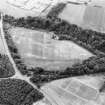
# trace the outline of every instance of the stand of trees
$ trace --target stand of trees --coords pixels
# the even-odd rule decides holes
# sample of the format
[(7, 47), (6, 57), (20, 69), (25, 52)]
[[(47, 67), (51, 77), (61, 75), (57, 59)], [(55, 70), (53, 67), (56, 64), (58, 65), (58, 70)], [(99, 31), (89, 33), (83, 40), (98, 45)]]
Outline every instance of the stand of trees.
[(53, 21), (58, 21), (60, 19), (57, 18), (58, 16), (63, 10), (66, 6), (66, 3), (57, 3), (59, 4), (55, 5), (47, 15), (47, 18), (51, 19)]
[(44, 97), (43, 93), (39, 92), (38, 90), (34, 88), (29, 84), (25, 81), (24, 80), (16, 79), (5, 79), (1, 81), (0, 82), (0, 104), (3, 105), (31, 105), (35, 102), (42, 100)]
[(15, 72), (12, 65), (9, 60), (8, 56), (6, 55), (4, 55), (0, 54), (0, 79), (7, 78), (11, 77), (15, 75)]

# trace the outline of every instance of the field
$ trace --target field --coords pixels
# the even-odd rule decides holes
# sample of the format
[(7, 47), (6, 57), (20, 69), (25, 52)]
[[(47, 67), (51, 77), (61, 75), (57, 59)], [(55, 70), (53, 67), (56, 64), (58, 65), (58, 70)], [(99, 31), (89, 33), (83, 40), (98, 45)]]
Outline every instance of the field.
[(49, 97), (51, 96), (55, 101), (55, 102), (59, 103), (63, 103), (69, 105), (76, 105), (74, 104), (79, 105), (104, 105), (105, 99), (104, 101), (105, 96), (104, 92), (103, 94), (99, 93), (99, 91), (98, 91), (102, 84), (103, 84), (104, 80), (102, 76), (96, 75), (98, 76), (83, 76), (70, 78), (66, 79), (58, 80), (48, 84), (43, 87), (42, 86), (42, 90), (44, 90), (49, 96)]
[(87, 28), (95, 30), (101, 32), (105, 32), (105, 23), (104, 25), (105, 21), (105, 12), (104, 8), (100, 7), (96, 7), (88, 6), (85, 11), (84, 18), (83, 16), (84, 20), (83, 18), (83, 24), (84, 28)]
[(75, 24), (85, 29), (90, 29), (100, 32), (105, 32), (105, 23), (104, 25), (105, 21), (105, 12), (104, 7), (94, 6), (92, 6), (93, 4), (86, 6), (87, 5), (82, 5), (68, 4), (61, 14), (59, 14), (59, 18), (60, 18), (67, 21), (72, 24)]
[(47, 32), (31, 30), (23, 28), (14, 27), (10, 29), (9, 32), (13, 39), (16, 44), (16, 45), (19, 50), (20, 55), (21, 53), (22, 58), (24, 61), (28, 66), (29, 67), (42, 67), (48, 70), (60, 70), (64, 69), (63, 70), (68, 66), (70, 67), (75, 63), (81, 62), (82, 60), (86, 59), (91, 56), (92, 56), (92, 54), (86, 50), (75, 44), (71, 41), (59, 41), (51, 39), (51, 33), (47, 33)]

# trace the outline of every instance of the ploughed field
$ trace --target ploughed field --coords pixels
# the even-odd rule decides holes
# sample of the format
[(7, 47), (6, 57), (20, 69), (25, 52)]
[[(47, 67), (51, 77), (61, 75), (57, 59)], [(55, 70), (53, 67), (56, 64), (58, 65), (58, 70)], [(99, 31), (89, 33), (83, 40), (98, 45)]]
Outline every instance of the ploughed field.
[(13, 27), (9, 29), (9, 33), (12, 37), (18, 49), (21, 56), (25, 63), (28, 67), (42, 67), (47, 70), (63, 70), (67, 67), (70, 67), (75, 63), (81, 62), (82, 60), (86, 59), (91, 56), (92, 56), (92, 54), (86, 50), (75, 44), (71, 41), (61, 41), (55, 40), (51, 38), (52, 34), (51, 33), (43, 32), (44, 31), (31, 30), (23, 28), (15, 27)]

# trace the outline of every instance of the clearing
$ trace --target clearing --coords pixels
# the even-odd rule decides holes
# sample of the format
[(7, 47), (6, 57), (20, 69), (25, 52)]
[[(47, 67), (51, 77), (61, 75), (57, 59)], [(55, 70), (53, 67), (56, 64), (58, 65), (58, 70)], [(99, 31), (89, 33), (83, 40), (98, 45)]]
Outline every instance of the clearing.
[(55, 40), (50, 37), (52, 37), (52, 33), (42, 32), (44, 31), (31, 30), (23, 28), (15, 27), (11, 27), (13, 28), (9, 29), (9, 32), (13, 39), (16, 45), (19, 50), (19, 52), (21, 55), (26, 64), (30, 67), (42, 67), (49, 70), (50, 69), (55, 70), (53, 69), (60, 70), (58, 69), (64, 70), (67, 66), (71, 67), (74, 63), (77, 63), (94, 55), (91, 54), (91, 53), (77, 45), (71, 41), (61, 41)]

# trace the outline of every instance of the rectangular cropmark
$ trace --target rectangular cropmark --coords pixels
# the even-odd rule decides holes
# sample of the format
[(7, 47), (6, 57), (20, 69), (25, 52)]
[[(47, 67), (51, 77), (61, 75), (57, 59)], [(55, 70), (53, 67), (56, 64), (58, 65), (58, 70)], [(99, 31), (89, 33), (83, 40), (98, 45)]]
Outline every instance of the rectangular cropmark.
[(57, 93), (57, 98), (58, 96), (63, 103), (64, 101), (64, 104), (69, 105), (77, 105), (75, 104), (79, 103), (79, 105), (85, 105), (86, 104), (84, 100), (81, 99), (75, 95), (69, 92), (68, 92), (61, 88), (54, 86), (49, 87), (53, 90), (56, 95)]
[(78, 81), (73, 80), (69, 85), (67, 89), (69, 91), (76, 94), (77, 95), (87, 100), (94, 100), (96, 98), (97, 94), (97, 90), (82, 83), (81, 83)]

